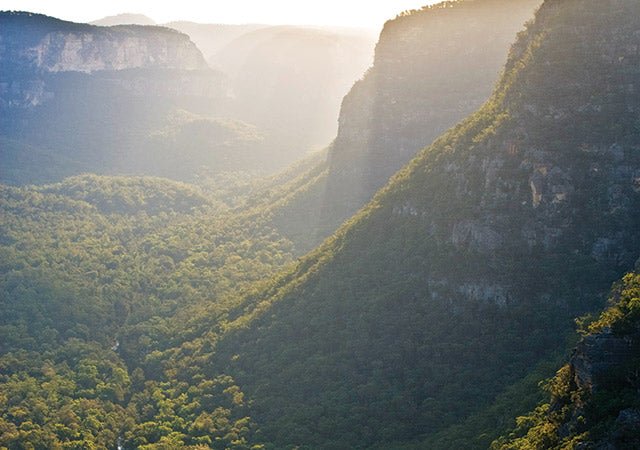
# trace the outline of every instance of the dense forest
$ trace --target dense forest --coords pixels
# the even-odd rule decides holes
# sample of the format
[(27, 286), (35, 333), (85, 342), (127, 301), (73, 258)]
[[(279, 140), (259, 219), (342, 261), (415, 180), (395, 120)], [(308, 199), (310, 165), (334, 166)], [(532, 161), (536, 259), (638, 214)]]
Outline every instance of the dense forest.
[[(370, 204), (304, 260), (236, 321), (237, 329), (220, 341), (210, 357), (211, 366), (223, 365), (253, 402), (254, 415), (265, 435), (279, 447), (290, 445), (330, 448), (389, 446), (411, 441), (428, 448), (481, 448), (489, 445), (503, 418), (486, 416), (504, 411), (494, 402), (528, 380), (532, 365), (545, 367), (567, 348), (575, 317), (600, 308), (611, 283), (632, 267), (640, 251), (637, 180), (638, 138), (635, 86), (640, 82), (634, 47), (624, 45), (640, 17), (635, 2), (561, 2), (547, 2), (516, 42), (494, 95), (479, 111), (437, 140), (393, 179)], [(465, 439), (459, 424), (473, 420), (491, 424)], [(572, 83), (561, 82), (570, 75)]]
[[(271, 272), (291, 259), (291, 244), (270, 236), (273, 231), (236, 227), (221, 202), (208, 197), (192, 187), (155, 179), (114, 179), (89, 176), (65, 180), (62, 184), (30, 189), (3, 188), (2, 197), (2, 370), (3, 427), (2, 444), (11, 448), (56, 448), (62, 442), (74, 443), (78, 448), (112, 447), (126, 429), (135, 435), (136, 445), (156, 441), (147, 433), (161, 433), (152, 421), (162, 404), (165, 420), (179, 419), (166, 409), (178, 396), (182, 407), (193, 402), (194, 396), (228, 397), (222, 392), (233, 387), (229, 379), (202, 379), (202, 387), (190, 386), (189, 401), (185, 387), (159, 381), (161, 352), (175, 340), (211, 323), (197, 325), (190, 320), (168, 321), (179, 311), (183, 318), (203, 317), (193, 311), (214, 308), (207, 314), (222, 315), (234, 300), (222, 301), (258, 275)], [(179, 420), (193, 424), (200, 413), (202, 406)], [(219, 401), (221, 418), (230, 414)], [(155, 394), (156, 407), (148, 400)]]
[(195, 385), (180, 379), (179, 365), (173, 362), (181, 353), (172, 347), (203, 335), (211, 339), (223, 330), (230, 314), (242, 299), (258, 287), (254, 284), (292, 262), (298, 252), (293, 242), (279, 233), (274, 222), (293, 194), (305, 192), (307, 166), (315, 168), (315, 159), (273, 179), (257, 183), (240, 177), (208, 184), (206, 189), (156, 178), (80, 176), (66, 179), (62, 183), (24, 188), (2, 187), (0, 196), (1, 276), (0, 350), (2, 415), (0, 445), (17, 448), (57, 448), (63, 443), (81, 448), (112, 448), (117, 441), (136, 447), (160, 441), (160, 448), (173, 448), (187, 436), (191, 445), (215, 443), (214, 448), (243, 448), (253, 430), (240, 391), (229, 376), (201, 377)]
[[(47, 74), (47, 83), (61, 83), (56, 102), (31, 110), (5, 104), (0, 125), (14, 134), (0, 136), (2, 180), (17, 184), (62, 179), (56, 182), (0, 187), (0, 448), (12, 449), (392, 449), (631, 449), (640, 446), (639, 348), (640, 246), (640, 59), (640, 4), (635, 0), (546, 0), (533, 16), (534, 1), (460, 0), (405, 13), (386, 25), (376, 52), (376, 63), (344, 101), (338, 137), (328, 150), (313, 154), (274, 176), (259, 178), (247, 166), (263, 135), (254, 125), (199, 111), (197, 92), (183, 106), (162, 96), (134, 103), (95, 87), (121, 80), (176, 83), (174, 68), (126, 68), (116, 72)], [(450, 123), (426, 121), (440, 105), (423, 85), (442, 85), (427, 63), (447, 59), (437, 46), (419, 47), (430, 26), (458, 30), (450, 42), (458, 63), (471, 54), (481, 68), (471, 104), (459, 105), (459, 89), (450, 86), (451, 122), (478, 110), (431, 142)], [(134, 104), (122, 134), (103, 138), (116, 149), (131, 131), (146, 142), (135, 156), (188, 182), (149, 176), (67, 175), (114, 162), (134, 166), (124, 153), (101, 160), (98, 147), (81, 148), (92, 108), (119, 123), (118, 111)], [(345, 178), (364, 173), (373, 199), (335, 231), (344, 204), (355, 210)], [(513, 27), (509, 54), (497, 44), (488, 58), (480, 41), (465, 50), (464, 41), (499, 23), (501, 43)], [(201, 64), (202, 55), (182, 33), (142, 27), (153, 36), (164, 36)], [(62, 158), (33, 131), (46, 122), (72, 152)], [(68, 118), (55, 115), (58, 102), (70, 102), (78, 85), (90, 95)], [(500, 52), (507, 61), (492, 93), (488, 90)], [(516, 37), (523, 20), (508, 21), (510, 8), (533, 17)], [(393, 104), (392, 119), (369, 121), (367, 114), (384, 110)], [(417, 151), (425, 147), (374, 195), (372, 191)], [(30, 159), (49, 162), (31, 179)], [(139, 33), (139, 27), (116, 27), (108, 33)], [(14, 49), (10, 44), (0, 49), (3, 65)], [(205, 80), (218, 80), (215, 70), (203, 69)], [(29, 100), (17, 88), (11, 102)], [(172, 151), (180, 146), (186, 164)], [(394, 40), (402, 52), (393, 60)], [(359, 143), (348, 155), (346, 142)], [(221, 170), (203, 170), (203, 161)], [(41, 22), (55, 28), (58, 20)]]

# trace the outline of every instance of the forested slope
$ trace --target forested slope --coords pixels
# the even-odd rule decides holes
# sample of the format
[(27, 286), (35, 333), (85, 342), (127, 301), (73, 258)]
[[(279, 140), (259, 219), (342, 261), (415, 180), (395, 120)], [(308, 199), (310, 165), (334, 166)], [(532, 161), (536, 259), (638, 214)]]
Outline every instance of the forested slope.
[[(637, 114), (639, 74), (637, 58), (638, 3), (628, 0), (548, 0), (513, 47), (504, 74), (492, 97), (480, 110), (428, 147), (384, 188), (371, 203), (324, 244), (301, 261), (295, 271), (282, 278), (239, 313), (232, 333), (211, 353), (209, 367), (224, 365), (253, 403), (253, 414), (267, 439), (278, 446), (299, 445), (314, 448), (366, 447), (418, 440), (428, 447), (448, 428), (489, 407), (506, 388), (527, 376), (532, 365), (543, 363), (563, 349), (575, 316), (600, 307), (611, 283), (631, 268), (640, 251), (639, 169)], [(481, 447), (489, 444), (490, 434), (465, 445)]]
[(305, 190), (308, 168), (317, 167), (315, 158), (275, 178), (260, 182), (220, 180), (203, 188), (158, 178), (77, 176), (56, 184), (21, 188), (0, 186), (0, 400), (0, 445), (10, 448), (56, 448), (63, 444), (86, 448), (115, 448), (117, 441), (130, 448), (153, 444), (173, 448), (186, 444), (210, 444), (215, 448), (241, 448), (257, 439), (240, 392), (229, 376), (200, 376), (187, 382), (180, 378), (180, 352), (195, 346), (200, 336), (215, 340), (226, 318), (259, 283), (293, 261), (296, 246), (278, 232), (273, 215), (289, 197)]
[(386, 23), (380, 35), (373, 65), (353, 86), (341, 103), (338, 133), (328, 149), (325, 178), (309, 188), (321, 194), (291, 202), (286, 216), (309, 230), (310, 244), (318, 244), (367, 203), (392, 175), (439, 135), (477, 109), (489, 96), (503, 66), (511, 43), (539, 4), (539, 0), (483, 0), (450, 2), (404, 13)]
[[(493, 95), (479, 110), (424, 149), (380, 191), (369, 204), (315, 250), (296, 260), (309, 243), (304, 223), (289, 220), (300, 199), (316, 199), (331, 170), (314, 157), (278, 177), (257, 184), (243, 177), (206, 178), (199, 187), (157, 178), (77, 176), (52, 185), (0, 189), (0, 447), (162, 448), (277, 448), (340, 449), (486, 448), (512, 424), (508, 418), (532, 409), (539, 399), (535, 387), (569, 346), (575, 317), (601, 309), (611, 283), (632, 269), (640, 251), (640, 137), (637, 108), (640, 103), (639, 41), (640, 5), (634, 0), (546, 0), (534, 19), (518, 37)], [(592, 429), (635, 407), (626, 386), (584, 423), (575, 419), (570, 402), (553, 417), (543, 408), (511, 435), (493, 444), (525, 448), (543, 434), (543, 446), (579, 436), (558, 431), (568, 422), (583, 441), (608, 439), (607, 428)], [(627, 276), (621, 303), (590, 328), (594, 333), (631, 323), (634, 316), (635, 277)]]
[(480, 107), (491, 94), (516, 34), (532, 16), (541, 0), (478, 0), (470, 1), (445, 2), (402, 14), (385, 24), (376, 47), (374, 64), (343, 100), (339, 121), (339, 130), (329, 154), (329, 172), (320, 225), (320, 233), (326, 236), (368, 202), (396, 171), (403, 167), (423, 148), (429, 145), (441, 134)]
[(614, 285), (608, 308), (596, 319), (591, 318), (591, 323), (582, 320), (583, 336), (574, 351), (569, 363), (562, 367), (545, 386), (549, 401), (540, 405), (532, 413), (517, 418), (517, 427), (512, 433), (494, 442), (491, 448), (496, 450), (549, 449), (581, 448), (588, 449), (610, 448), (631, 450), (640, 447), (640, 397), (638, 393), (640, 362), (640, 277), (637, 271), (626, 275)]

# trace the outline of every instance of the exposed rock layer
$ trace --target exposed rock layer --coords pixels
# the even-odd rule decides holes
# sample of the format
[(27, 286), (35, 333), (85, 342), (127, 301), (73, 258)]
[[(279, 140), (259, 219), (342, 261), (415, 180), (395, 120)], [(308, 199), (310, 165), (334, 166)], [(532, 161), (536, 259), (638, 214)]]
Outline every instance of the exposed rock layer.
[(44, 72), (62, 72), (67, 71), (90, 72), (102, 70), (117, 70), (138, 68), (193, 69), (203, 69), (207, 67), (203, 56), (187, 35), (168, 28), (148, 26), (128, 25), (109, 27), (103, 27), (73, 23), (35, 14), (15, 12), (5, 12), (0, 14), (0, 24), (1, 34), (0, 61), (5, 65), (36, 68)]

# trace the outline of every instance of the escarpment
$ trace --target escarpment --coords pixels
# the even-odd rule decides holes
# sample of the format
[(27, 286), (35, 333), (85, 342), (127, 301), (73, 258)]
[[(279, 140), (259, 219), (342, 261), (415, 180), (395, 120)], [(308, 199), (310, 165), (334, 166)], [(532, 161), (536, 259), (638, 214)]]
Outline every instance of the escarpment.
[(420, 149), (432, 143), (435, 138), (474, 111), (489, 97), (506, 58), (510, 44), (541, 2), (537, 0), (486, 0), (447, 2), (402, 15), (386, 23), (376, 47), (374, 64), (344, 99), (339, 119), (339, 130), (329, 155), (330, 168), (320, 227), (321, 234), (333, 231), (341, 222), (361, 208), (393, 174), (412, 159)]
[(68, 22), (36, 14), (16, 12), (3, 12), (0, 16), (0, 23), (2, 27), (2, 48), (0, 52), (0, 60), (15, 66), (29, 67), (44, 72), (62, 72), (71, 71), (88, 73), (103, 70), (118, 70), (140, 68), (157, 68), (190, 70), (205, 69), (207, 66), (203, 56), (187, 35), (168, 28), (152, 26), (127, 25), (104, 27)]
[(640, 85), (640, 71), (632, 59), (640, 23), (640, 4), (630, 0), (548, 0), (513, 46), (503, 75), (490, 99), (476, 112), (425, 148), (378, 193), (372, 201), (328, 240), (257, 300), (255, 310), (237, 321), (238, 330), (222, 340), (210, 365), (227, 368), (253, 402), (253, 413), (270, 439), (281, 445), (305, 444), (315, 448), (365, 447), (414, 440), (432, 448), (487, 448), (490, 435), (462, 443), (435, 439), (454, 435), (454, 426), (489, 411), (492, 402), (508, 387), (524, 378), (533, 365), (547, 361), (554, 352), (562, 351), (576, 316), (601, 308), (611, 283), (632, 268), (640, 251), (640, 191), (636, 182), (640, 165), (640, 137), (637, 126)]

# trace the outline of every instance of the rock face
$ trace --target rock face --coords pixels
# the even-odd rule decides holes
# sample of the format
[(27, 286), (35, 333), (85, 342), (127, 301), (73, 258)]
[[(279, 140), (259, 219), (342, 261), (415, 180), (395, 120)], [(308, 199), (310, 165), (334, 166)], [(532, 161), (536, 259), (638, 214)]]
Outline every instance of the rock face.
[(132, 26), (119, 26), (108, 30), (100, 29), (75, 32), (58, 32), (48, 33), (37, 46), (27, 50), (27, 55), (39, 69), (49, 72), (62, 72), (66, 71), (91, 72), (102, 70), (117, 70), (154, 67), (192, 70), (206, 68), (203, 57), (187, 36), (167, 29)]
[(330, 167), (323, 213), (326, 222), (320, 228), (331, 230), (365, 204), (392, 175), (439, 135), (475, 110), (489, 97), (516, 34), (541, 2), (537, 0), (485, 0), (448, 2), (400, 16), (385, 25), (376, 48), (374, 65), (352, 89), (343, 102), (339, 120), (339, 130), (329, 157)]
[(190, 70), (207, 68), (203, 56), (187, 35), (168, 28), (132, 25), (103, 27), (67, 22), (36, 14), (16, 12), (2, 12), (0, 16), (0, 32), (2, 45), (0, 49), (0, 61), (14, 66), (35, 68), (43, 72), (59, 72), (72, 71), (88, 73), (103, 70), (118, 70), (140, 68), (157, 68)]
[(616, 382), (622, 367), (631, 362), (633, 358), (637, 357), (638, 345), (640, 341), (640, 336), (616, 336), (609, 329), (605, 332), (586, 336), (578, 344), (571, 359), (571, 368), (574, 374), (576, 385), (593, 393), (607, 387)]
[[(133, 154), (146, 145), (142, 140), (168, 125), (166, 119), (178, 110), (185, 110), (209, 118), (223, 118), (257, 127), (263, 137), (252, 145), (251, 154), (228, 146), (221, 164), (193, 163), (201, 171), (248, 170), (268, 173), (280, 170), (317, 146), (325, 146), (335, 134), (337, 114), (342, 96), (370, 63), (374, 40), (368, 34), (364, 37), (344, 32), (284, 27), (203, 25), (184, 23), (169, 24), (184, 30), (205, 50), (225, 48), (216, 58), (217, 69), (208, 67), (198, 49), (187, 35), (165, 27), (128, 25), (104, 26), (71, 23), (36, 14), (0, 12), (0, 137), (12, 140), (15, 145), (1, 146), (3, 160), (12, 162), (0, 175), (0, 181), (12, 183), (50, 182), (81, 172), (124, 173), (169, 176), (183, 180), (185, 170), (167, 171), (187, 148), (194, 148), (187, 139), (174, 150), (171, 162), (162, 161), (162, 172), (150, 161), (136, 155), (136, 168), (127, 165), (129, 160), (121, 156)], [(35, 150), (49, 160), (73, 153), (85, 153), (89, 147), (109, 161), (96, 161), (93, 155), (71, 155), (72, 161), (85, 160), (73, 169), (49, 171), (46, 176), (36, 176), (39, 170), (24, 169), (21, 165), (44, 167), (43, 158), (28, 155)], [(201, 147), (202, 140), (195, 139), (205, 160), (213, 153), (221, 153), (219, 142)], [(19, 172), (23, 175), (7, 179), (5, 175)], [(113, 20), (131, 21), (137, 18), (120, 17)], [(227, 64), (221, 64), (221, 53), (226, 55)], [(63, 169), (74, 165), (60, 162)], [(116, 170), (113, 159), (121, 160)], [(263, 27), (272, 30), (258, 33)]]
[[(151, 136), (168, 126), (171, 119), (181, 110), (196, 111), (204, 117), (217, 116), (230, 96), (225, 75), (208, 67), (201, 53), (185, 34), (163, 27), (129, 25), (106, 27), (72, 23), (37, 14), (0, 12), (0, 130), (2, 167), (0, 182), (21, 184), (53, 181), (82, 172), (144, 174), (179, 176), (166, 167), (176, 167), (174, 159), (179, 159), (189, 140), (174, 145), (173, 152), (165, 152), (165, 159), (171, 157), (171, 163), (161, 159)], [(228, 156), (217, 158), (222, 151), (219, 142), (204, 143), (200, 153), (188, 155), (193, 166), (202, 168), (204, 161), (223, 160)], [(216, 123), (204, 120), (213, 131), (201, 129), (202, 133), (215, 136)], [(232, 146), (229, 152), (240, 150)]]
[[(0, 106), (34, 107), (50, 100), (56, 95), (56, 80), (65, 74), (86, 73), (110, 73), (122, 79), (121, 83), (131, 83), (131, 76), (120, 77), (119, 72), (136, 70), (198, 72), (206, 72), (208, 67), (201, 53), (186, 35), (167, 28), (130, 25), (126, 26), (103, 27), (67, 22), (41, 15), (17, 12), (1, 12), (0, 18)], [(166, 93), (178, 87), (165, 83), (159, 88)], [(213, 82), (215, 88), (219, 97), (220, 83)], [(140, 85), (143, 91), (150, 89), (143, 81)], [(158, 83), (157, 77), (151, 84)]]
[(560, 369), (547, 385), (551, 397), (547, 404), (539, 405), (533, 413), (519, 419), (515, 430), (495, 441), (490, 447), (495, 450), (521, 450), (535, 448), (554, 450), (571, 448), (581, 450), (640, 449), (640, 303), (637, 298), (640, 293), (640, 274), (637, 270), (627, 274), (615, 283), (609, 299), (609, 305), (595, 321), (591, 322), (575, 349), (569, 363)]

